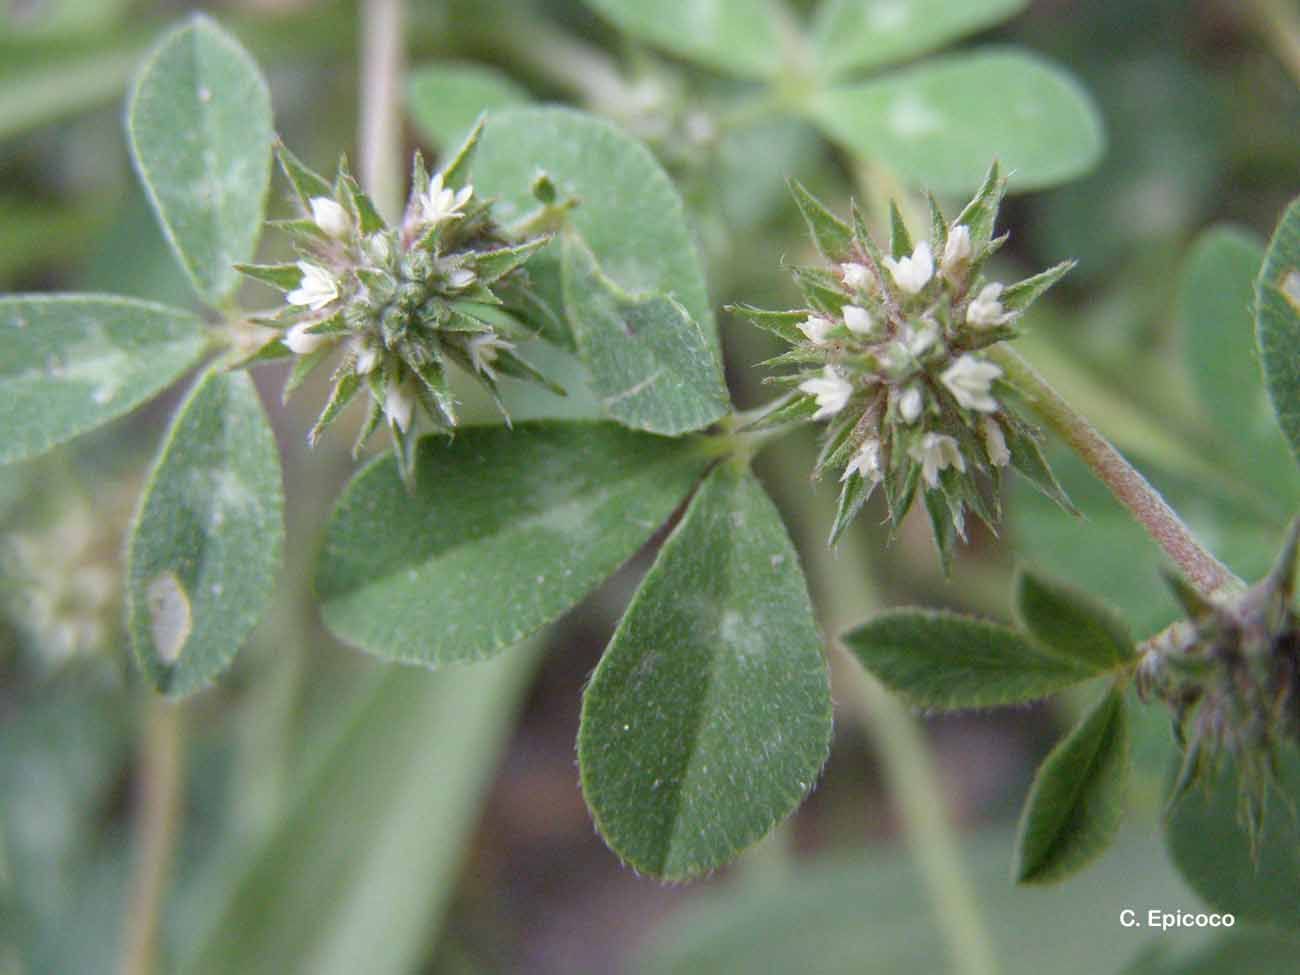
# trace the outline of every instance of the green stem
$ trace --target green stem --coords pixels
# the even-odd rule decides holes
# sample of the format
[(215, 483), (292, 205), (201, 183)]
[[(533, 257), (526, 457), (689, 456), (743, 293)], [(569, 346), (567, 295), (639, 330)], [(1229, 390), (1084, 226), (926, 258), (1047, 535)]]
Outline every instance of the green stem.
[(402, 203), (403, 166), (401, 156), (401, 99), (400, 84), (404, 60), (403, 27), (404, 19), (403, 0), (364, 0), (360, 8), (361, 28), (360, 70), (361, 74), (360, 110), (360, 179), (382, 215), (391, 221), (398, 217)]
[(130, 883), (130, 898), (127, 905), (120, 971), (124, 975), (152, 975), (157, 969), (163, 903), (182, 816), (182, 795), (184, 776), (184, 735), (180, 707), (157, 695), (150, 695), (141, 749), (136, 819), (135, 862)]
[(1007, 381), (1023, 393), (1042, 420), (1066, 442), (1180, 568), (1194, 586), (1206, 597), (1226, 588), (1241, 588), (1242, 582), (1201, 544), (1159, 493), (1084, 417), (1079, 414), (1016, 352), (1003, 344), (989, 348), (988, 357), (1002, 367)]
[[(908, 844), (934, 906), (935, 919), (947, 943), (952, 972), (961, 975), (989, 975), (997, 971), (991, 938), (985, 927), (971, 881), (965, 871), (958, 840), (948, 816), (947, 804), (919, 722), (834, 639), (831, 660), (836, 696), (875, 741), (891, 796), (896, 801)], [(837, 551), (826, 546), (828, 506), (810, 503), (802, 519), (802, 550), (807, 560), (825, 630), (835, 635), (861, 620), (873, 607), (871, 572), (865, 553), (848, 537)], [(808, 483), (793, 472), (808, 470), (807, 460), (794, 450), (775, 450), (771, 467), (780, 477), (779, 492), (789, 500), (808, 495)]]

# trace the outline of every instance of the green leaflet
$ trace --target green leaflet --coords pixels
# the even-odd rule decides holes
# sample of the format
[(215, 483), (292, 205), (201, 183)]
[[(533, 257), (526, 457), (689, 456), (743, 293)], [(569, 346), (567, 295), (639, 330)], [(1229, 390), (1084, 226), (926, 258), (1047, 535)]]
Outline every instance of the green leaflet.
[[(541, 172), (555, 185), (558, 207), (572, 203), (572, 208), (545, 216), (577, 231), (606, 275), (627, 292), (665, 294), (681, 304), (716, 347), (716, 328), (702, 265), (682, 201), (668, 175), (645, 147), (612, 123), (566, 107), (530, 107), (497, 111), (490, 117), (473, 159), (472, 180), (476, 194), (497, 198), (496, 217), (507, 226), (542, 215), (542, 207), (530, 189)], [(528, 269), (536, 288), (561, 308), (558, 245), (553, 245), (531, 261)]]
[(965, 0), (955, 3), (950, 0), (823, 0), (818, 9), (813, 33), (818, 65), (823, 76), (830, 77), (901, 61), (940, 47), (963, 36), (1007, 19), (1026, 5), (1026, 0)]
[(993, 622), (942, 612), (912, 609), (889, 610), (844, 633), (842, 640), (872, 674), (915, 705), (945, 710), (999, 706), (1038, 700), (1103, 672), (1094, 663), (1062, 655), (1037, 645), (1013, 629)]
[(1113, 840), (1122, 815), (1130, 762), (1130, 742), (1123, 692), (1113, 688), (1045, 759), (1037, 773), (1022, 814), (1013, 875), (1018, 883), (1051, 883), (1076, 872), (1101, 854)]
[(812, 786), (826, 758), (832, 729), (828, 676), (804, 578), (777, 510), (751, 474), (724, 463), (705, 481), (642, 584), (594, 674), (585, 695), (578, 744), (584, 794), (604, 838), (619, 855), (638, 870), (666, 880), (683, 880), (720, 866), (761, 837), (798, 806)]
[(1279, 423), (1296, 457), (1300, 460), (1300, 198), (1292, 201), (1270, 240), (1255, 288), (1256, 339), (1267, 388)]
[(781, 24), (771, 0), (676, 0), (672, 2), (646, 3), (641, 0), (584, 0), (588, 5), (602, 14), (627, 33), (686, 58), (724, 72), (750, 78), (766, 78), (776, 74), (781, 65), (782, 51)]
[(1103, 147), (1102, 127), (1096, 108), (1078, 84), (1058, 68), (1040, 58), (1012, 50), (983, 50), (973, 53), (936, 58), (881, 79), (825, 90), (811, 99), (809, 114), (831, 137), (862, 157), (880, 160), (913, 185), (922, 185), (935, 192), (964, 193), (977, 188), (991, 158), (997, 158), (1019, 192), (1055, 185), (1082, 175), (1098, 161)]
[(211, 371), (204, 374), (177, 412), (145, 490), (131, 536), (128, 557), (128, 625), (137, 661), (151, 682), (164, 694), (183, 695), (203, 688), (227, 667), (268, 604), (280, 565), (283, 536), (283, 499), (278, 448), (252, 381), (246, 374)]
[(537, 657), (535, 647), (485, 665), (432, 674), (390, 667), (337, 723), (337, 737), (282, 818), (248, 864), (184, 970), (191, 975), (311, 973), (315, 975), (404, 975), (419, 968), (432, 948), (477, 819), (481, 798), (507, 739)]
[(459, 144), (473, 127), (480, 114), (527, 103), (531, 98), (524, 88), (497, 69), (481, 64), (438, 62), (415, 68), (408, 76), (406, 88), (407, 109), (416, 128), (437, 147), (448, 150)]
[(603, 273), (583, 241), (571, 233), (565, 235), (562, 252), (564, 300), (579, 355), (591, 375), (591, 387), (610, 416), (629, 427), (667, 435), (677, 435), (706, 427), (729, 412), (730, 402), (715, 348), (701, 327), (678, 302), (663, 294), (629, 295)]
[(514, 426), (462, 427), (452, 441), (428, 436), (417, 446), (417, 489), (410, 495), (399, 479), (395, 459), (389, 456), (370, 464), (353, 479), (331, 516), (314, 581), (326, 623), (338, 636), (377, 656), (431, 666), (485, 658), (513, 645), (567, 611), (629, 558), (673, 512), (710, 460), (698, 443), (670, 440), (625, 430), (613, 423), (538, 421)]
[(191, 313), (166, 306), (108, 295), (20, 295), (0, 297), (0, 422), (6, 433), (0, 445), (0, 464), (29, 458), (124, 414), (162, 391), (201, 358), (208, 344), (201, 321)]
[(1100, 669), (1114, 668), (1133, 660), (1136, 655), (1134, 640), (1126, 624), (1110, 607), (1088, 594), (1065, 583), (1030, 569), (1021, 568), (1014, 585), (1016, 615), (1026, 630), (1042, 644), (1066, 656)]
[(252, 259), (260, 233), (269, 183), (273, 132), (269, 91), (255, 63), (238, 42), (207, 17), (197, 15), (164, 37), (138, 74), (130, 99), (127, 122), (132, 158), (166, 236), (199, 295), (210, 305), (221, 305), (236, 289), (241, 279), (232, 265)]
[(1178, 308), (1185, 335), (1186, 363), (1204, 415), (1215, 430), (1221, 461), (1270, 494), (1293, 498), (1298, 494), (1296, 470), (1267, 399), (1254, 339), (1255, 282), (1264, 259), (1263, 242), (1252, 232), (1225, 224), (1210, 228), (1197, 239), (1185, 261), (1180, 282)]

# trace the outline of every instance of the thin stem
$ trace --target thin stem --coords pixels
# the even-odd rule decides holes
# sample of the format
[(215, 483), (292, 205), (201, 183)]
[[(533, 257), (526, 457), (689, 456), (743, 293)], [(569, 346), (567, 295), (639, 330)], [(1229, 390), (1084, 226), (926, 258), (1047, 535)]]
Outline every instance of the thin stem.
[(1300, 86), (1300, 18), (1291, 0), (1248, 0), (1246, 10), (1266, 42), (1272, 46), (1275, 53), (1296, 82)]
[[(935, 907), (935, 917), (948, 947), (952, 972), (962, 975), (989, 975), (997, 971), (991, 939), (985, 927), (973, 887), (964, 867), (957, 837), (947, 814), (947, 804), (919, 722), (834, 639), (830, 660), (837, 699), (875, 740), (891, 795), (896, 802), (909, 847), (918, 864), (924, 884)], [(862, 549), (847, 538), (836, 551), (824, 544), (828, 529), (825, 505), (808, 505), (800, 532), (825, 631), (836, 635), (871, 612), (874, 601), (870, 567)], [(780, 477), (779, 491), (791, 500), (809, 494), (807, 482), (795, 472), (807, 470), (808, 464), (798, 451), (787, 449), (774, 452), (772, 468)]]
[(361, 25), (360, 158), (360, 179), (381, 214), (391, 221), (398, 218), (402, 203), (403, 164), (401, 158), (400, 80), (404, 61), (403, 30), (403, 0), (364, 0), (360, 8)]
[(157, 969), (162, 912), (175, 845), (181, 826), (184, 771), (183, 725), (180, 707), (156, 695), (150, 695), (141, 749), (136, 819), (135, 859), (126, 914), (120, 972), (124, 975), (152, 975)]
[(1202, 594), (1209, 596), (1222, 589), (1242, 587), (1242, 582), (1202, 545), (1154, 487), (1083, 417), (1074, 410), (1018, 353), (1003, 344), (989, 348), (988, 356), (1002, 367), (1007, 380), (1024, 394), (1041, 419), (1066, 442), (1180, 568), (1189, 580)]

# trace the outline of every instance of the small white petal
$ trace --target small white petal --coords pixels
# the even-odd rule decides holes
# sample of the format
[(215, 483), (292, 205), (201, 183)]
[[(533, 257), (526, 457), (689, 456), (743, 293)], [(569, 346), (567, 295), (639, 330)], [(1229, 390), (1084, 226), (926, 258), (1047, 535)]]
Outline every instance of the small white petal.
[(972, 253), (972, 247), (969, 229), (963, 224), (957, 224), (950, 229), (947, 238), (941, 263), (942, 268), (945, 273), (950, 273), (959, 266), (969, 260)]
[(858, 290), (866, 289), (871, 284), (871, 273), (869, 268), (862, 264), (854, 262), (840, 264), (843, 283), (850, 288)]
[(474, 282), (476, 275), (473, 270), (466, 268), (457, 268), (450, 273), (448, 277), (448, 283), (451, 288), (459, 290), (467, 287)]
[(834, 325), (831, 321), (819, 316), (811, 316), (796, 327), (815, 345), (823, 345), (827, 343), (827, 338)]
[(324, 197), (314, 197), (309, 201), (314, 221), (320, 229), (333, 238), (342, 239), (349, 235), (351, 228), (351, 221), (346, 210), (334, 200)]
[(286, 295), (286, 299), (290, 304), (307, 307), (315, 311), (320, 310), (338, 298), (337, 284), (326, 269), (310, 262), (299, 261), (297, 265), (302, 274), (299, 287)]
[(356, 375), (366, 375), (373, 371), (380, 361), (380, 352), (375, 346), (356, 339), (353, 346), (355, 355), (355, 360), (353, 370)]
[(404, 432), (408, 430), (411, 422), (415, 401), (415, 397), (407, 382), (399, 383), (389, 380), (385, 392), (384, 412), (391, 423)]
[(917, 328), (907, 327), (904, 334), (905, 348), (912, 358), (918, 358), (935, 344), (938, 338), (939, 331), (938, 326), (929, 321), (924, 321)]
[(922, 465), (922, 475), (927, 485), (932, 488), (937, 487), (939, 482), (939, 472), (949, 467), (953, 467), (960, 471), (965, 471), (965, 463), (954, 438), (943, 434), (925, 433), (919, 442), (913, 444), (909, 450), (911, 458)]
[(478, 335), (471, 339), (468, 344), (468, 349), (472, 364), (478, 371), (491, 379), (496, 379), (496, 373), (493, 367), (498, 355), (499, 350), (514, 350), (515, 344), (502, 339), (494, 333), (489, 332)]
[(392, 251), (388, 237), (382, 232), (377, 232), (366, 239), (365, 243), (367, 254), (374, 263), (381, 264), (386, 264), (390, 259)]
[(873, 334), (876, 330), (876, 325), (870, 313), (865, 309), (855, 305), (845, 305), (843, 309), (843, 316), (846, 327), (855, 334), (865, 336)]
[(999, 405), (991, 392), (991, 382), (1002, 375), (1001, 367), (966, 353), (950, 365), (940, 377), (961, 407), (982, 412), (995, 412)]
[(934, 269), (933, 258), (930, 246), (927, 241), (922, 241), (915, 246), (912, 256), (899, 259), (885, 258), (885, 262), (900, 289), (909, 294), (915, 294), (921, 291), (933, 276)]
[(326, 335), (313, 334), (306, 331), (315, 324), (315, 322), (302, 322), (293, 326), (282, 339), (283, 344), (297, 355), (307, 355), (317, 350), (329, 340)]
[(992, 282), (984, 286), (979, 293), (969, 304), (966, 315), (966, 323), (975, 328), (989, 328), (1004, 324), (1014, 318), (1014, 312), (1006, 312), (999, 299), (1004, 287), (1000, 283)]
[(883, 474), (880, 464), (880, 445), (878, 440), (870, 439), (865, 442), (846, 467), (841, 477), (841, 482), (848, 480), (850, 476), (856, 473), (864, 479), (873, 482), (878, 482), (882, 479)]
[(897, 409), (900, 417), (907, 423), (913, 423), (920, 417), (924, 404), (924, 399), (921, 390), (914, 384), (905, 389), (899, 397)]
[(986, 416), (981, 421), (980, 430), (990, 462), (995, 466), (1004, 467), (1010, 463), (1010, 453), (1007, 447), (1003, 432), (999, 424), (992, 417)]
[(809, 379), (799, 384), (799, 390), (814, 396), (819, 408), (811, 419), (818, 420), (834, 415), (842, 410), (853, 393), (853, 385), (832, 367), (826, 366), (822, 377)]
[(465, 186), (458, 192), (444, 186), (443, 174), (440, 172), (431, 177), (428, 192), (420, 196), (420, 205), (424, 221), (431, 224), (437, 224), (446, 220), (463, 216), (461, 210), (471, 197), (473, 192), (472, 186)]

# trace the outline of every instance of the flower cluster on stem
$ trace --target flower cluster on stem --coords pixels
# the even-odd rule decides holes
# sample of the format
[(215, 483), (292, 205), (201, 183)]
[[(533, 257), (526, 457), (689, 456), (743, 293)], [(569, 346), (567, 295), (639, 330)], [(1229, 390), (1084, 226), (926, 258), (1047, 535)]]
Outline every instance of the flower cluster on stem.
[(766, 424), (801, 419), (827, 422), (824, 446), (814, 474), (837, 470), (842, 484), (839, 510), (831, 538), (833, 543), (881, 484), (896, 527), (919, 492), (923, 495), (945, 565), (955, 536), (964, 536), (967, 507), (989, 523), (995, 519), (1001, 470), (1013, 465), (1053, 498), (1068, 505), (1040, 452), (1036, 430), (1010, 408), (1002, 369), (985, 355), (990, 346), (1017, 336), (1017, 322), (1026, 307), (1070, 269), (1069, 261), (1010, 286), (984, 279), (983, 268), (1006, 239), (992, 235), (1005, 184), (994, 164), (979, 191), (953, 222), (945, 220), (932, 198), (930, 239), (914, 241), (895, 209), (889, 253), (880, 251), (855, 206), (851, 224), (839, 219), (795, 182), (791, 187), (818, 248), (831, 266), (794, 269), (808, 307), (787, 312), (768, 312), (742, 305), (736, 309), (793, 346), (768, 364), (794, 366), (794, 371), (771, 380), (793, 386), (789, 403), (764, 417)]
[(539, 383), (563, 394), (517, 354), (518, 343), (539, 333), (529, 320), (545, 305), (531, 290), (524, 264), (550, 237), (512, 238), (493, 220), (490, 201), (481, 200), (464, 180), (464, 169), (482, 128), (477, 128), (440, 171), (430, 175), (416, 154), (410, 196), (400, 225), (390, 228), (343, 164), (333, 185), (309, 169), (282, 146), (277, 150), (301, 216), (278, 224), (292, 235), (302, 259), (283, 265), (241, 265), (241, 272), (284, 290), (286, 304), (274, 314), (256, 320), (277, 329), (248, 362), (289, 355), (297, 358), (285, 391), (290, 394), (311, 371), (338, 352), (329, 399), (308, 437), (312, 444), (358, 394), (368, 392), (370, 411), (356, 444), (356, 452), (380, 426), (387, 426), (397, 443), (399, 466), (408, 484), (413, 482), (416, 420), (421, 416), (436, 431), (450, 432), (457, 424), (456, 403), (448, 382), (447, 366), (455, 364), (487, 387), (502, 410), (497, 385), (502, 375)]
[(1137, 674), (1137, 689), (1144, 699), (1162, 700), (1171, 710), (1175, 735), (1184, 750), (1184, 761), (1170, 800), (1176, 803), (1195, 783), (1212, 781), (1225, 757), (1235, 764), (1240, 792), (1240, 814), (1254, 845), (1261, 832), (1268, 789), (1275, 783), (1280, 748), (1300, 745), (1300, 621), (1294, 602), (1300, 521), (1294, 521), (1272, 572), (1244, 591), (1223, 591), (1207, 599), (1180, 577), (1170, 577), (1171, 587), (1188, 615), (1147, 647)]

